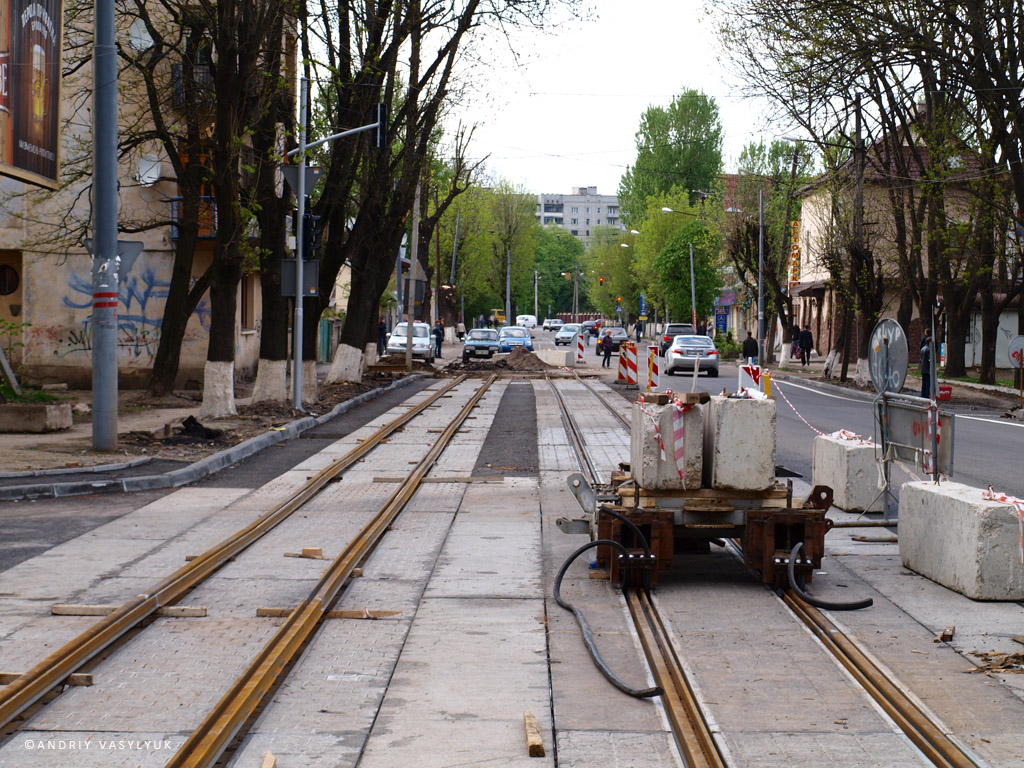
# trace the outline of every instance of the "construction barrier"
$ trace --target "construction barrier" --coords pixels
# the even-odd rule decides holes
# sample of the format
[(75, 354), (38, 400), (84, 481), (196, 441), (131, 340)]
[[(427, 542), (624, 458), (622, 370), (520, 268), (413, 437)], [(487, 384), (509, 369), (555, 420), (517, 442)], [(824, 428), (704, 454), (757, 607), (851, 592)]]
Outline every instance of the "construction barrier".
[(576, 365), (583, 365), (585, 361), (584, 358), (585, 349), (583, 335), (581, 334), (576, 334), (575, 338), (576, 342), (576, 359), (575, 361)]
[(638, 381), (637, 370), (637, 349), (635, 344), (631, 342), (622, 342), (620, 346), (619, 355), (619, 364), (617, 381), (628, 386), (636, 386)]
[(660, 385), (660, 366), (659, 347), (655, 345), (648, 346), (649, 354), (648, 377), (647, 391), (649, 392), (653, 389), (657, 389)]

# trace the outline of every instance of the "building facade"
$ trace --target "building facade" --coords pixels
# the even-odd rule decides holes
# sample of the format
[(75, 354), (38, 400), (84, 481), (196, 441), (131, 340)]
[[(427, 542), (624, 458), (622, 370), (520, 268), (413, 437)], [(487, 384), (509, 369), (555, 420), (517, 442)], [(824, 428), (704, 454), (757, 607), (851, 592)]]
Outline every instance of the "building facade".
[(596, 186), (574, 187), (571, 194), (559, 194), (545, 193), (537, 195), (537, 220), (542, 226), (555, 225), (567, 231), (581, 240), (589, 247), (593, 230), (598, 227), (609, 226), (624, 231), (625, 227), (622, 223), (617, 196), (598, 194)]

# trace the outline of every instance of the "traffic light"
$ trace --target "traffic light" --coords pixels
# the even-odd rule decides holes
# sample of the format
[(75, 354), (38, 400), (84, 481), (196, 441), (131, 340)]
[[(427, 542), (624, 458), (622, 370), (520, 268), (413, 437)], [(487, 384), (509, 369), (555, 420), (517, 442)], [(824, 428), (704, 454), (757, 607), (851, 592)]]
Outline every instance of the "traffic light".
[(604, 279), (603, 277), (599, 277), (599, 283), (602, 287), (604, 283)]
[(310, 260), (316, 258), (316, 251), (321, 247), (321, 242), (322, 230), (320, 224), (321, 216), (306, 212), (304, 216), (303, 225), (303, 259)]
[(616, 300), (617, 304), (621, 303), (621, 297), (617, 297)]

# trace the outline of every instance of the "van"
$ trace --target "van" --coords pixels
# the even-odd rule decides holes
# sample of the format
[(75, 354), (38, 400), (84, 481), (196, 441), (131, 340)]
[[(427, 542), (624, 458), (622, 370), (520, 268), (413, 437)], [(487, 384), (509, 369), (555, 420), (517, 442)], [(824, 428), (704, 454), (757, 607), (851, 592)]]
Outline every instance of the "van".
[(537, 326), (537, 318), (533, 315), (524, 314), (516, 316), (516, 325), (522, 327), (530, 329), (535, 329)]

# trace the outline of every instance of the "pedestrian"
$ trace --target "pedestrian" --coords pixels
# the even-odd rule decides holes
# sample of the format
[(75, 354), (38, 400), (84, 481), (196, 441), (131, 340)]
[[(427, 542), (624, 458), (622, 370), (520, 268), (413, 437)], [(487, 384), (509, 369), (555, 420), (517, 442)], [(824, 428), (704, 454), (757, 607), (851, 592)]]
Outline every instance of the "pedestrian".
[(641, 341), (643, 333), (643, 325), (641, 320), (637, 320), (634, 327), (634, 330), (636, 341), (639, 344)]
[(922, 344), (920, 352), (920, 369), (922, 381), (921, 397), (927, 399), (931, 399), (931, 389), (932, 357), (933, 353), (932, 346), (932, 341), (930, 329), (926, 329), (922, 340)]
[(436, 347), (436, 358), (442, 358), (442, 345), (444, 334), (443, 326), (440, 320), (438, 320), (433, 327), (433, 335), (435, 339)]
[(494, 327), (495, 320), (495, 316), (492, 314), (488, 317), (487, 325), (488, 329)]
[(795, 362), (800, 356), (800, 327), (798, 324), (794, 324), (792, 329), (791, 340), (791, 352), (790, 356)]
[(610, 359), (614, 346), (614, 342), (612, 338), (610, 329), (606, 329), (605, 333), (600, 342), (601, 348), (604, 354), (602, 365), (602, 367), (610, 368)]
[(799, 337), (802, 366), (808, 365), (810, 354), (813, 348), (813, 336), (809, 325), (800, 331)]
[(377, 341), (378, 353), (378, 357), (382, 357), (385, 353), (386, 347), (387, 327), (383, 316), (380, 315), (378, 325), (378, 337)]
[(753, 338), (751, 333), (749, 330), (746, 337), (742, 343), (742, 356), (745, 362), (749, 362), (752, 359), (756, 362), (759, 356), (759, 350), (757, 340)]
[(464, 339), (466, 328), (464, 323), (460, 320), (457, 325), (456, 329), (457, 337), (461, 343)]

